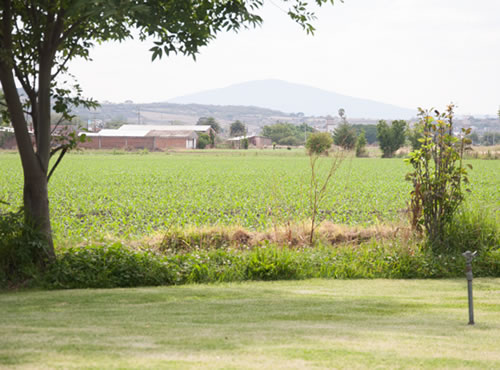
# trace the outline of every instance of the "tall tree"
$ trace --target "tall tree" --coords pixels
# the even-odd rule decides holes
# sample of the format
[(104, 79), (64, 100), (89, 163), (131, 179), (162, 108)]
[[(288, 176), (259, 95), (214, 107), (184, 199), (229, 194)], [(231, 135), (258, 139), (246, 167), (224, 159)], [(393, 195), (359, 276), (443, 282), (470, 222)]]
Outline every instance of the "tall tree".
[[(153, 60), (172, 53), (179, 53), (193, 56), (220, 32), (260, 24), (263, 19), (255, 12), (263, 6), (264, 0), (197, 0), (34, 0), (30, 1), (14, 0), (2, 0), (0, 10), (0, 78), (10, 119), (14, 128), (24, 174), (24, 214), (41, 229), (48, 242), (46, 253), (49, 258), (54, 257), (49, 211), (48, 190), (48, 180), (65, 153), (77, 143), (75, 137), (61, 141), (53, 139), (50, 117), (52, 109), (66, 119), (71, 119), (70, 110), (72, 106), (96, 107), (96, 101), (83, 98), (81, 90), (77, 83), (70, 85), (62, 83), (69, 77), (68, 62), (77, 57), (89, 60), (89, 51), (95, 43), (113, 40), (123, 41), (132, 37), (134, 30), (142, 41), (149, 38), (155, 42), (151, 50)], [(303, 0), (282, 0), (289, 8), (288, 15), (305, 29), (307, 33), (313, 33), (314, 29), (311, 23), (315, 16)], [(23, 88), (28, 98), (21, 98), (17, 88), (17, 83)], [(49, 168), (50, 160), (55, 155), (59, 155), (53, 167)], [(315, 0), (315, 4), (333, 3), (333, 0)], [(28, 123), (33, 124), (33, 137), (28, 129)]]
[(247, 133), (247, 129), (246, 127), (241, 121), (237, 120), (230, 125), (230, 135), (231, 137), (242, 136), (246, 134)]
[(335, 144), (347, 150), (351, 150), (355, 147), (356, 143), (356, 130), (348, 123), (343, 122), (338, 126), (334, 129), (333, 138)]
[(347, 117), (343, 108), (338, 109), (338, 114), (341, 119), (341, 123), (334, 129), (333, 138), (334, 143), (342, 148), (347, 150), (351, 150), (355, 147), (356, 143), (356, 131), (351, 124), (347, 121)]
[(209, 125), (213, 129), (215, 133), (220, 133), (222, 129), (220, 125), (217, 120), (213, 117), (200, 117), (197, 122), (197, 125)]
[(390, 127), (385, 120), (380, 120), (377, 126), (377, 138), (379, 142), (379, 145), (383, 153), (382, 158), (390, 158), (394, 156), (394, 154), (405, 142), (406, 137), (405, 134), (407, 123), (403, 120), (398, 120), (392, 121)]

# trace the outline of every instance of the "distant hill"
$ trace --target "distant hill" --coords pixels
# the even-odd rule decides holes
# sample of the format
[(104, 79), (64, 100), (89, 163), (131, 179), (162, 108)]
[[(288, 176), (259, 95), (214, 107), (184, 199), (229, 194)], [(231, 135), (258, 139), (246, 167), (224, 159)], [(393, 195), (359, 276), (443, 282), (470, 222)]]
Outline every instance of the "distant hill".
[(265, 108), (244, 106), (232, 106), (189, 104), (155, 103), (139, 104), (129, 103), (104, 103), (95, 110), (90, 111), (81, 107), (73, 109), (73, 113), (77, 115), (84, 123), (88, 120), (101, 120), (105, 122), (114, 121), (119, 121), (131, 123), (156, 124), (196, 124), (200, 117), (215, 117), (221, 125), (227, 127), (236, 120), (240, 120), (254, 130), (258, 130), (262, 125), (275, 123), (277, 121), (286, 121), (295, 122), (298, 118), (282, 112)]
[(344, 108), (348, 117), (357, 118), (382, 119), (407, 119), (415, 116), (417, 112), (413, 110), (375, 101), (347, 96), (305, 85), (291, 83), (279, 80), (260, 80), (236, 84), (223, 88), (209, 90), (172, 99), (168, 102), (184, 104), (193, 103), (209, 105), (233, 105), (262, 107), (289, 113), (296, 113), (301, 112), (308, 116), (317, 116), (336, 115), (339, 108)]

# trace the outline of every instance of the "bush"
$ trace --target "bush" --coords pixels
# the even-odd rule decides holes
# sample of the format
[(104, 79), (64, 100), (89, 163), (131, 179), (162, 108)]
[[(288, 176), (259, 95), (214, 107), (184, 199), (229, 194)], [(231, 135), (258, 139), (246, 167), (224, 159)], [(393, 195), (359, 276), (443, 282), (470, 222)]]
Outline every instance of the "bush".
[(0, 210), (0, 286), (6, 286), (9, 284), (24, 284), (37, 277), (47, 261), (46, 244), (40, 233), (33, 227), (25, 222), (23, 211), (2, 213)]
[(407, 133), (407, 137), (411, 147), (412, 151), (414, 151), (420, 149), (422, 145), (422, 139), (424, 138), (423, 133), (423, 129), (424, 131), (423, 125), (420, 123), (416, 123), (413, 128), (408, 128)]
[(299, 265), (298, 260), (291, 251), (286, 248), (280, 249), (273, 247), (262, 247), (254, 250), (246, 260), (245, 267), (245, 272), (244, 276), (249, 280), (284, 280), (301, 278), (299, 271)]
[(279, 145), (286, 145), (297, 146), (301, 144), (301, 142), (297, 137), (293, 136), (290, 136), (283, 138), (278, 141)]
[[(380, 242), (372, 239), (355, 247), (351, 245), (335, 246), (320, 245), (316, 247), (299, 249), (272, 245), (263, 245), (250, 249), (225, 249), (191, 250), (185, 253), (167, 253), (162, 255), (151, 251), (139, 251), (130, 249), (120, 244), (114, 244), (110, 246), (91, 246), (84, 248), (71, 248), (61, 253), (47, 271), (44, 282), (48, 288), (103, 288), (196, 283), (230, 282), (250, 280), (272, 280), (318, 278), (455, 278), (464, 276), (465, 261), (460, 253), (444, 254), (435, 254), (423, 244), (398, 240)], [(500, 251), (498, 245), (479, 253), (473, 263), (474, 275), (478, 277), (491, 276), (500, 276)]]
[(365, 132), (363, 131), (362, 130), (358, 137), (356, 143), (356, 157), (367, 157), (368, 155), (366, 151), (366, 146), (367, 142), (365, 136)]
[(211, 140), (209, 135), (208, 135), (204, 133), (200, 133), (198, 137), (197, 143), (196, 146), (199, 149), (204, 149), (209, 145)]
[(483, 209), (479, 211), (462, 208), (460, 211), (453, 215), (452, 220), (445, 227), (443, 231), (442, 242), (439, 250), (444, 253), (463, 252), (467, 250), (473, 251), (484, 252), (491, 250), (496, 247), (500, 246), (500, 227), (494, 215)]
[(330, 134), (318, 132), (312, 134), (307, 138), (306, 147), (310, 155), (320, 155), (325, 153), (330, 148), (333, 143), (333, 140)]
[(423, 229), (436, 251), (449, 248), (445, 242), (446, 228), (450, 225), (457, 210), (464, 200), (464, 191), (463, 184), (468, 184), (467, 170), (463, 162), (463, 155), (471, 141), (467, 137), (471, 129), (463, 129), (462, 135), (460, 139), (453, 135), (453, 105), (449, 105), (446, 112), (442, 113), (434, 111), (435, 117), (428, 111), (420, 110), (420, 124), (423, 129), (422, 147), (411, 153), (407, 161), (413, 168), (413, 172), (407, 174), (406, 179), (412, 182), (413, 188), (411, 195), (410, 213), (412, 226), (418, 230)]
[(249, 147), (249, 142), (248, 138), (245, 137), (245, 138), (241, 140), (243, 150), (244, 149), (248, 149)]
[(49, 267), (44, 282), (53, 288), (101, 288), (165, 285), (172, 284), (174, 280), (168, 268), (162, 257), (150, 251), (137, 251), (129, 249), (117, 243), (110, 246), (104, 246), (94, 245), (83, 248), (79, 247), (67, 249), (57, 257), (56, 261)]

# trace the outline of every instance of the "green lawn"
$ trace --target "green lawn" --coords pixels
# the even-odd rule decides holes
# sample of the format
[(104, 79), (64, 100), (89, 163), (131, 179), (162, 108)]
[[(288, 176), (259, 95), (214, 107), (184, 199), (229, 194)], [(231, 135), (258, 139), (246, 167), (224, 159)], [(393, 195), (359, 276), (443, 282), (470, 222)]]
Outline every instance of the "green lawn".
[(466, 279), (452, 280), (320, 280), (187, 286), (131, 289), (5, 292), (0, 294), (0, 367), (41, 368), (171, 368), (405, 368), (500, 368), (500, 279), (479, 279), (475, 280), (476, 326), (467, 326)]

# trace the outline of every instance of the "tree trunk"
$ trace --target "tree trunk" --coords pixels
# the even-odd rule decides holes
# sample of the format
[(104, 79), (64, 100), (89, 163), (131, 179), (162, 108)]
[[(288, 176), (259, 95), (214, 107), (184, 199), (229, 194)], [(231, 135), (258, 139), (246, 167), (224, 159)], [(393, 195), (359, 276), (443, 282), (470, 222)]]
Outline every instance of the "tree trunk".
[[(39, 258), (39, 263), (43, 264), (45, 259), (53, 259), (55, 255), (51, 230), (48, 197), (47, 178), (48, 154), (50, 147), (50, 121), (44, 122), (49, 128), (44, 131), (49, 133), (48, 137), (44, 137), (43, 141), (38, 140), (41, 146), (45, 146), (42, 152), (46, 157), (42, 159), (34, 150), (31, 136), (28, 131), (27, 124), (24, 116), (22, 104), (16, 88), (14, 77), (11, 70), (4, 64), (0, 62), (0, 78), (14, 131), (23, 169), (24, 177), (24, 209), (26, 220), (41, 232), (47, 243), (47, 247), (43, 255), (32, 257)], [(50, 113), (50, 98), (48, 101)], [(39, 147), (36, 148), (40, 151)]]
[(27, 174), (25, 172), (24, 190), (23, 199), (24, 197), (24, 205), (25, 219), (28, 224), (33, 224), (39, 232), (41, 232), (47, 243), (47, 247), (43, 255), (39, 256), (42, 263), (44, 259), (48, 258), (50, 260), (54, 259), (55, 255), (51, 229), (47, 181), (46, 175), (41, 170), (34, 174), (33, 173)]

